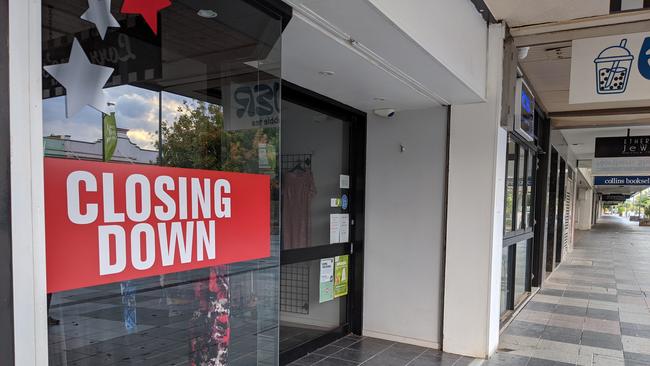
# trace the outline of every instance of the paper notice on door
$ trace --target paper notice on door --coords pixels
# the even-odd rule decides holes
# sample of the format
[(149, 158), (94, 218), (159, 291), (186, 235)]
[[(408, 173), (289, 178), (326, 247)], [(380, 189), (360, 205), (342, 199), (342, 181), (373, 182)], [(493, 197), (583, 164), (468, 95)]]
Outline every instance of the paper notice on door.
[(325, 258), (320, 260), (320, 271), (319, 302), (321, 303), (333, 300), (334, 298), (334, 266), (335, 262), (334, 258)]
[(349, 214), (330, 214), (330, 244), (340, 243), (344, 243), (349, 242)]
[(350, 187), (350, 176), (348, 175), (340, 175), (340, 188), (343, 189), (349, 189)]
[(339, 242), (341, 228), (340, 219), (340, 215), (338, 214), (330, 214), (330, 244), (340, 243)]
[(339, 243), (345, 243), (349, 242), (349, 214), (340, 214), (339, 217), (339, 223), (340, 227), (339, 232)]

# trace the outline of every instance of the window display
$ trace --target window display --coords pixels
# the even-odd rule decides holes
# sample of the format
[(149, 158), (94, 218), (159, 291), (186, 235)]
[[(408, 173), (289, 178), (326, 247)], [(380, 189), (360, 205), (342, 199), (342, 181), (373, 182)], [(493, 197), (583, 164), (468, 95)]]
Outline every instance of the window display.
[[(238, 364), (277, 365), (278, 359), (280, 236), (279, 190), (280, 64), (282, 19), (270, 9), (245, 0), (220, 1), (43, 0), (43, 116), (46, 192), (46, 246), (48, 266), (49, 365), (223, 365)], [(256, 90), (252, 97), (246, 97), (246, 90)]]

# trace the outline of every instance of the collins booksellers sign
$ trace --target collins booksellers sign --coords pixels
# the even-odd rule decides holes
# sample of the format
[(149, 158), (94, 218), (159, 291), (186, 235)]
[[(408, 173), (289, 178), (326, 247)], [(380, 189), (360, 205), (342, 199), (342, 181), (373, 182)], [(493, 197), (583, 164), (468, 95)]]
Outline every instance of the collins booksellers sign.
[(268, 176), (226, 172), (45, 158), (45, 204), (48, 292), (55, 292), (163, 274), (268, 257), (270, 253), (270, 184)]
[(640, 185), (644, 186), (646, 185), (650, 185), (650, 176), (594, 176), (594, 185), (600, 186), (607, 185), (625, 186), (626, 185)]
[(650, 99), (650, 37), (650, 32), (574, 40), (572, 44), (572, 53), (570, 85), (570, 95), (569, 100), (571, 104), (601, 102), (629, 101)]

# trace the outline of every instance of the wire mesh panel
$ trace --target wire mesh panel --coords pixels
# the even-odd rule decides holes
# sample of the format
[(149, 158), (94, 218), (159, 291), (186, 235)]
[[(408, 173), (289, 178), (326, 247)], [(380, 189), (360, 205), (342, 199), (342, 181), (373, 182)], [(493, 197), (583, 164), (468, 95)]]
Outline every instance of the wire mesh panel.
[(281, 156), (281, 165), (282, 173), (293, 170), (294, 168), (299, 167), (304, 169), (311, 168), (312, 158), (312, 154), (286, 154)]
[(280, 297), (280, 311), (299, 314), (309, 314), (309, 266), (305, 264), (291, 264), (281, 266)]

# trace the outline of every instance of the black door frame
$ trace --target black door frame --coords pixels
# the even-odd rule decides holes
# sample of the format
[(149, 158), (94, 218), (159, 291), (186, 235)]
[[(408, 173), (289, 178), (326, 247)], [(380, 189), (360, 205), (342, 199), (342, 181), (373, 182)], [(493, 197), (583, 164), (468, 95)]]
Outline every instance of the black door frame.
[(354, 198), (350, 200), (349, 212), (352, 218), (349, 243), (327, 245), (310, 248), (281, 251), (280, 260), (282, 265), (295, 263), (335, 256), (351, 253), (350, 285), (346, 310), (347, 318), (346, 323), (323, 336), (280, 354), (280, 364), (285, 365), (351, 332), (360, 335), (362, 331), (363, 307), (363, 274), (364, 252), (365, 212), (366, 146), (366, 140), (367, 118), (366, 113), (292, 83), (282, 80), (282, 100), (291, 102), (346, 121), (350, 123), (349, 163), (351, 186), (353, 190), (349, 195)]
[(0, 0), (0, 18), (5, 20), (0, 25), (0, 365), (13, 365), (15, 361), (14, 354), (13, 293), (11, 219), (10, 142), (9, 77), (9, 47), (8, 0)]

